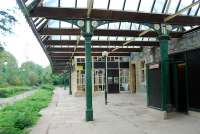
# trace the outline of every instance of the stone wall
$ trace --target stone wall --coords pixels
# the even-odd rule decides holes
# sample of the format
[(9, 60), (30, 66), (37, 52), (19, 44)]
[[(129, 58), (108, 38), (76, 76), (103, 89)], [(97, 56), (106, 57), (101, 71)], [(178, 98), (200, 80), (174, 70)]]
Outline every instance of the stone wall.
[(200, 29), (199, 31), (195, 31), (195, 32), (184, 35), (182, 38), (178, 39), (172, 39), (170, 42), (169, 49), (169, 53), (173, 53), (185, 51), (194, 49), (199, 48), (200, 48)]

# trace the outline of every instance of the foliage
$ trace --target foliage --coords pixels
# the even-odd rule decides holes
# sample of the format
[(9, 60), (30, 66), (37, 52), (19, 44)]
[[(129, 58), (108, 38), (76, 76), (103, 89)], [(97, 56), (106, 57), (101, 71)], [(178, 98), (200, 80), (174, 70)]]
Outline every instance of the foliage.
[[(19, 73), (18, 70), (17, 62), (14, 56), (8, 52), (7, 52), (3, 50), (1, 51), (0, 52), (0, 85), (8, 85), (9, 82), (12, 85), (19, 85), (20, 83), (18, 78), (17, 77)], [(6, 63), (8, 64), (5, 64)]]
[(47, 107), (49, 102), (50, 102), (52, 94), (52, 91), (44, 89), (40, 89), (40, 90), (36, 92), (33, 96), (27, 98), (21, 101), (19, 101), (14, 104), (6, 106), (0, 110), (0, 134), (24, 134), (24, 130), (29, 127), (35, 124), (38, 119), (40, 116), (39, 111), (43, 108)]
[(52, 74), (52, 80), (54, 85), (60, 85), (64, 84), (64, 80), (63, 76), (62, 76), (59, 74)]
[(50, 90), (50, 91), (54, 90), (54, 86), (50, 84), (45, 84), (40, 87), (43, 89)]
[[(1, 10), (0, 11), (0, 34), (1, 34), (0, 36), (6, 36), (7, 34), (11, 34), (12, 32), (13, 25), (15, 24), (17, 20), (16, 19), (16, 18), (13, 13), (16, 12), (14, 11), (18, 9), (14, 8), (13, 9)], [(0, 40), (0, 50), (4, 49), (3, 48), (3, 44), (5, 43), (4, 41)]]
[(41, 66), (30, 61), (28, 61), (22, 64), (21, 67), (18, 67), (17, 62), (14, 56), (8, 52), (4, 50), (1, 50), (0, 53), (0, 87), (4, 87), (12, 85), (15, 86), (19, 86), (26, 85), (30, 86), (44, 84), (52, 83), (56, 85), (60, 85), (63, 84), (63, 75), (56, 74), (52, 74), (52, 71), (50, 66), (49, 66), (45, 68), (41, 67)]
[(19, 94), (25, 91), (31, 90), (31, 88), (29, 87), (25, 87), (27, 86), (21, 87), (22, 86), (18, 87), (13, 87), (15, 86), (11, 87), (0, 88), (0, 98), (5, 98)]
[(16, 22), (16, 18), (11, 14), (9, 10), (5, 10), (7, 11), (0, 11), (0, 31), (1, 33), (8, 32), (13, 32), (11, 31), (12, 27), (12, 24)]
[(34, 85), (42, 82), (42, 76), (43, 78), (42, 74), (43, 68), (41, 66), (30, 61), (26, 62), (22, 64), (20, 70), (21, 68), (24, 77), (23, 82), (28, 85)]

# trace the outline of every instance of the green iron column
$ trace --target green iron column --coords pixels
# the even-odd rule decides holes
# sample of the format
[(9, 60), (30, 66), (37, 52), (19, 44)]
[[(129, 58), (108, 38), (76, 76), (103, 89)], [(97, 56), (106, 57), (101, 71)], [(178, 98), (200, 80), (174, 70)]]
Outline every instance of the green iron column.
[(67, 82), (66, 78), (67, 76), (65, 71), (64, 76), (64, 90), (66, 90), (67, 83), (65, 82)]
[(70, 65), (69, 78), (69, 95), (72, 95), (71, 82), (71, 67)]
[(91, 22), (92, 21), (86, 20), (86, 23), (84, 33), (83, 35), (85, 39), (85, 78), (86, 84), (85, 82), (86, 87), (85, 85), (86, 97), (86, 121), (93, 121), (93, 114), (92, 97), (92, 62), (91, 49), (91, 45), (92, 31), (91, 33), (92, 29)]
[(160, 56), (161, 60), (160, 58), (161, 66), (161, 85), (162, 101), (162, 109), (163, 111), (167, 111), (168, 96), (169, 82), (169, 70), (168, 49), (168, 44), (169, 36), (167, 35), (162, 35), (159, 37), (160, 47)]

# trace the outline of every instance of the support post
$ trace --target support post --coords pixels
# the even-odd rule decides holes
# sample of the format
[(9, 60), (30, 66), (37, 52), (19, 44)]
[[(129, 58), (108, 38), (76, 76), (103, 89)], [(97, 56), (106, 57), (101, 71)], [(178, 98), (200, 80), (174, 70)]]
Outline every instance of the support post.
[(71, 82), (71, 67), (70, 65), (69, 78), (69, 95), (72, 95)]
[(86, 23), (84, 33), (83, 35), (85, 39), (85, 75), (86, 81), (85, 85), (86, 97), (86, 121), (93, 121), (93, 113), (92, 96), (92, 64), (91, 47), (91, 42), (92, 44), (91, 40), (92, 36), (91, 29), (92, 29), (91, 22), (90, 20), (86, 20)]
[(163, 111), (167, 111), (168, 96), (169, 82), (169, 70), (168, 49), (168, 44), (169, 36), (167, 35), (162, 35), (159, 37), (160, 47), (160, 54), (161, 60), (160, 58), (161, 66), (161, 84), (162, 100), (162, 109)]
[(66, 90), (67, 82), (66, 78), (67, 76), (65, 71), (64, 76), (64, 90)]
[(105, 104), (106, 106), (108, 102), (107, 101), (107, 95), (108, 87), (107, 83), (108, 85), (107, 80), (107, 56), (104, 56), (105, 60), (105, 90), (104, 88), (105, 92), (104, 90), (105, 94)]

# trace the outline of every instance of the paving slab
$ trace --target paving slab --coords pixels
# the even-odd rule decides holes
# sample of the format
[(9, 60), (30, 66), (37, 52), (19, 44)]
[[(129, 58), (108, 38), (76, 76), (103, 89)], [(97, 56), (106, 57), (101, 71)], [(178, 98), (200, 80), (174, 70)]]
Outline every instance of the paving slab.
[(53, 98), (52, 103), (46, 108), (41, 111), (42, 116), (36, 125), (32, 129), (31, 134), (200, 134), (200, 118), (195, 118), (197, 117), (181, 114), (179, 114), (173, 118), (168, 120), (164, 120), (160, 118), (160, 111), (149, 108), (146, 107), (146, 95), (142, 93), (134, 94), (129, 93), (111, 94), (108, 95), (108, 105), (104, 105), (104, 98), (103, 93), (98, 96), (93, 97), (94, 121), (90, 122), (85, 122), (85, 97), (76, 97), (68, 95), (68, 92), (60, 88), (56, 88)]

